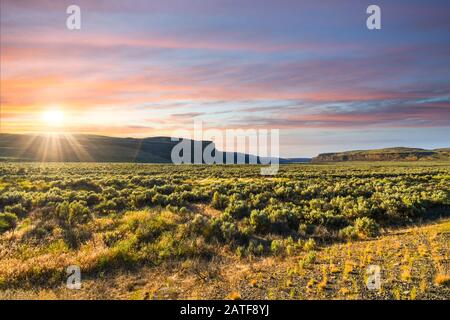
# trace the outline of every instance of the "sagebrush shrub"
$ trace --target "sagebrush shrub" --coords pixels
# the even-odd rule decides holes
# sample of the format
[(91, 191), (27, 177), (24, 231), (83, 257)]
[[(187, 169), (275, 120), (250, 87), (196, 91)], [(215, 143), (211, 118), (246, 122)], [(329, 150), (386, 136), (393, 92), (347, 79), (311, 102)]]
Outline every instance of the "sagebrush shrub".
[(378, 235), (379, 233), (379, 225), (372, 219), (367, 217), (363, 217), (361, 218), (357, 218), (354, 223), (354, 227), (356, 231), (357, 232), (364, 237), (374, 237)]
[(223, 195), (216, 191), (213, 195), (211, 203), (211, 206), (215, 208), (220, 210), (225, 208), (227, 206), (228, 202), (227, 197)]
[(314, 239), (310, 238), (311, 239), (308, 239), (305, 243), (303, 247), (305, 251), (310, 251), (315, 249), (316, 247), (316, 243)]
[(17, 216), (22, 217), (26, 216), (26, 215), (28, 211), (21, 203), (16, 203), (18, 204), (7, 206), (5, 206), (4, 211), (7, 212), (15, 214)]
[(272, 254), (277, 255), (282, 255), (284, 252), (284, 245), (282, 240), (276, 239), (274, 240), (272, 240), (270, 249)]
[(11, 213), (0, 213), (0, 233), (2, 233), (12, 229), (16, 227), (17, 221), (17, 217), (15, 214)]
[(83, 223), (87, 222), (90, 218), (90, 212), (88, 207), (87, 206), (86, 202), (77, 201), (75, 202), (70, 203), (69, 208), (69, 223), (73, 224), (74, 223)]
[(270, 219), (267, 214), (263, 211), (257, 210), (253, 210), (250, 215), (250, 222), (253, 227), (254, 227), (256, 232), (265, 232), (269, 230), (271, 224)]
[(339, 236), (342, 238), (349, 240), (356, 240), (358, 237), (358, 233), (355, 227), (353, 226), (347, 226), (339, 231)]

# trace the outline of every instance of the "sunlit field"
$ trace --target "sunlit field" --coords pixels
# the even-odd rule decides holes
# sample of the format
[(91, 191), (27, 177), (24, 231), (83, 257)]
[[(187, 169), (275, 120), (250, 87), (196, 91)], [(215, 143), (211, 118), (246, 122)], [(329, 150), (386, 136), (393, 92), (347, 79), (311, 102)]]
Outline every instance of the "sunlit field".
[[(387, 163), (316, 165), (283, 165), (276, 177), (259, 176), (259, 166), (192, 166), (120, 164), (1, 163), (0, 169), (0, 295), (4, 298), (72, 298), (175, 299), (184, 298), (321, 299), (325, 298), (418, 299), (426, 298), (445, 299), (449, 297), (449, 261), (450, 165), (445, 163)], [(81, 290), (69, 290), (66, 286), (66, 267), (76, 265), (81, 268), (83, 281)], [(379, 265), (381, 269), (381, 289), (369, 291), (366, 286), (366, 268), (370, 265)]]

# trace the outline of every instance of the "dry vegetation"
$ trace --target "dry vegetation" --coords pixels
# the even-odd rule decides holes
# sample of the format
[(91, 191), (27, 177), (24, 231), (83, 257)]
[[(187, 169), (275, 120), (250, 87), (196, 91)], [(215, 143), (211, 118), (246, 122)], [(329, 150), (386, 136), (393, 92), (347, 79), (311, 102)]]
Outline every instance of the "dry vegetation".
[[(284, 165), (277, 177), (261, 177), (257, 166), (190, 166), (99, 164), (21, 164), (3, 163), (0, 167), (0, 298), (35, 298), (206, 299), (210, 298), (249, 299), (449, 299), (449, 253), (450, 223), (447, 219), (450, 208), (450, 165), (424, 163), (418, 164)], [(65, 287), (65, 268), (70, 265), (81, 266), (83, 281), (81, 290), (70, 290)], [(380, 290), (368, 290), (365, 284), (368, 265), (380, 265), (382, 286)]]

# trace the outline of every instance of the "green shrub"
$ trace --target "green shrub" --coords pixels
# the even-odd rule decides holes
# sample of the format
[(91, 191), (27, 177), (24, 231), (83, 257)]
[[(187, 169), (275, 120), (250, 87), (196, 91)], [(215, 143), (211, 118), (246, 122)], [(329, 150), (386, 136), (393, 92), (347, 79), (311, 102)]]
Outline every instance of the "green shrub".
[(74, 180), (69, 182), (68, 185), (72, 190), (84, 190), (97, 192), (101, 192), (101, 187), (96, 183), (86, 178), (82, 178), (80, 179)]
[(161, 215), (152, 215), (146, 219), (142, 221), (138, 221), (139, 224), (137, 228), (134, 232), (138, 243), (147, 242), (151, 242), (160, 236), (164, 232), (173, 229), (174, 225), (168, 221)]
[(220, 226), (220, 230), (225, 241), (234, 241), (240, 238), (240, 235), (239, 230), (236, 224), (232, 222), (227, 221), (223, 221)]
[(12, 213), (20, 217), (25, 217), (27, 214), (27, 210), (28, 209), (24, 208), (22, 204), (19, 203), (14, 205), (5, 206), (4, 211), (7, 212)]
[(272, 254), (277, 255), (282, 255), (284, 252), (284, 244), (282, 240), (274, 239), (276, 240), (272, 240), (270, 249)]
[(225, 210), (225, 214), (226, 213), (230, 214), (233, 218), (238, 219), (240, 219), (247, 216), (249, 212), (249, 209), (245, 202), (241, 200), (230, 204), (229, 204)]
[(158, 193), (153, 196), (151, 201), (154, 205), (158, 205), (164, 207), (169, 203), (168, 199), (166, 195), (163, 195), (159, 193)]
[(255, 231), (260, 232), (265, 232), (269, 230), (270, 226), (270, 220), (266, 213), (264, 211), (256, 210), (252, 210), (251, 214), (250, 215), (250, 223), (255, 229)]
[(136, 238), (132, 237), (132, 238), (119, 241), (106, 253), (99, 257), (97, 264), (97, 268), (102, 269), (110, 268), (115, 267), (119, 267), (126, 268), (135, 265), (138, 260), (138, 256), (135, 249)]
[(226, 196), (222, 195), (218, 192), (216, 191), (213, 195), (211, 203), (211, 206), (219, 210), (224, 209), (227, 205), (228, 201)]
[(236, 256), (240, 259), (243, 258), (246, 254), (246, 250), (244, 246), (238, 246), (235, 251)]
[(6, 191), (8, 192), (0, 193), (0, 209), (6, 207), (4, 206), (13, 205), (19, 203), (23, 203), (25, 200), (25, 194), (21, 192), (15, 191)]
[(115, 207), (114, 209), (119, 212), (124, 210), (128, 208), (128, 200), (123, 196), (121, 196), (114, 199)]
[(92, 236), (92, 229), (91, 229), (85, 224), (73, 224), (75, 225), (70, 225), (68, 228), (64, 229), (64, 239), (68, 246), (72, 249), (78, 249), (80, 246), (82, 244), (89, 240)]
[(86, 201), (88, 206), (93, 206), (99, 204), (101, 202), (101, 198), (98, 194), (92, 193), (91, 193), (87, 196)]
[(361, 218), (357, 218), (354, 223), (354, 225), (356, 232), (364, 237), (374, 237), (378, 235), (379, 233), (379, 225), (372, 219), (367, 217), (363, 217)]
[(298, 232), (299, 236), (305, 237), (314, 233), (315, 229), (315, 227), (314, 225), (302, 223), (302, 224), (299, 225)]
[(248, 245), (246, 251), (247, 255), (251, 255), (258, 256), (263, 254), (264, 252), (264, 246), (260, 243), (254, 240), (251, 240)]
[(87, 206), (86, 202), (78, 201), (74, 201), (76, 202), (71, 202), (68, 207), (68, 214), (67, 218), (70, 225), (73, 225), (81, 223), (86, 223), (91, 217), (89, 209)]
[(306, 251), (311, 251), (315, 249), (316, 247), (316, 243), (314, 239), (311, 238), (307, 240), (304, 245), (303, 248)]
[(312, 252), (309, 252), (304, 259), (305, 264), (308, 265), (313, 264), (316, 260), (316, 254), (313, 250)]
[(204, 236), (208, 240), (212, 238), (218, 234), (214, 234), (214, 228), (210, 220), (206, 217), (200, 214), (196, 214), (194, 217), (187, 225), (190, 234), (196, 236), (200, 235)]
[(291, 256), (295, 254), (302, 248), (303, 244), (300, 238), (296, 243), (292, 238), (293, 237), (288, 237), (288, 238), (284, 240), (285, 251), (288, 256)]
[(0, 213), (0, 233), (3, 233), (16, 227), (17, 221), (17, 217), (15, 214), (11, 213)]
[(339, 236), (342, 238), (349, 240), (354, 240), (358, 239), (358, 233), (355, 227), (353, 226), (347, 226), (339, 231)]

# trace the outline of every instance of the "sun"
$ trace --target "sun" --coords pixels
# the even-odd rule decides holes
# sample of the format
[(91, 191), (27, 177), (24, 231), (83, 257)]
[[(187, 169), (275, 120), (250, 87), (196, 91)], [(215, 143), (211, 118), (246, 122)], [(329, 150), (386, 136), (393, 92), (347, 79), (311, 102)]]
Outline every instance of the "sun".
[(59, 126), (63, 124), (64, 118), (64, 114), (61, 110), (53, 109), (51, 110), (47, 110), (42, 113), (42, 119), (47, 125), (54, 126)]

